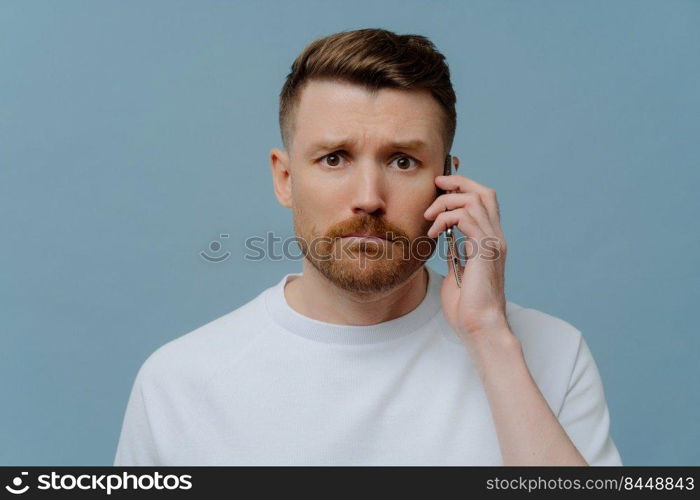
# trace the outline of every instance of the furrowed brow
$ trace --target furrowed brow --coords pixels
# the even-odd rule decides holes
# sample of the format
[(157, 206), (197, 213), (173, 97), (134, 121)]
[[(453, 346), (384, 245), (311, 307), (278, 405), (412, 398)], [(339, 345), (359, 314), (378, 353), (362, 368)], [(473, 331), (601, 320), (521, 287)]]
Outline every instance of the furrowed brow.
[[(345, 138), (340, 140), (324, 140), (314, 143), (308, 148), (309, 154), (314, 154), (323, 151), (331, 151), (347, 147), (347, 146), (353, 142)], [(424, 141), (420, 139), (410, 139), (408, 140), (393, 141), (387, 145), (387, 148), (419, 151), (428, 149), (428, 144)]]

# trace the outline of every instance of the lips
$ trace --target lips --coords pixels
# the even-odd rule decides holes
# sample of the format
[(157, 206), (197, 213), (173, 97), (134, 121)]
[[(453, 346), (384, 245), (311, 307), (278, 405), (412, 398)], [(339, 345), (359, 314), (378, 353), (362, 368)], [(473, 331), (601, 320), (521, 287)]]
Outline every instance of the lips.
[(379, 234), (365, 233), (349, 233), (343, 236), (344, 237), (354, 237), (375, 238), (381, 239), (385, 240), (390, 241), (392, 240), (388, 238), (383, 235)]

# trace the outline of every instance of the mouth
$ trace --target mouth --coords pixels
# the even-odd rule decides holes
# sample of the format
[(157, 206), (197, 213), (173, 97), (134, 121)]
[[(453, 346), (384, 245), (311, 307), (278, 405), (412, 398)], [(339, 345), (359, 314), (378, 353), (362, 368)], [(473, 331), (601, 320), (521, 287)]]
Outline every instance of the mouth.
[(357, 232), (355, 233), (349, 233), (343, 236), (343, 238), (356, 238), (371, 241), (371, 240), (392, 241), (391, 239), (379, 234), (365, 233)]

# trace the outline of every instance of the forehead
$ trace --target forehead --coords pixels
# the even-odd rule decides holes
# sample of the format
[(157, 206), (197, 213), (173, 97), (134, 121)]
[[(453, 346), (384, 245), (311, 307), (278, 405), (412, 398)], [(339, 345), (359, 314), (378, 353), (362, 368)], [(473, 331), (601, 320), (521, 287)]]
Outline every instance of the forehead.
[(342, 137), (350, 137), (359, 141), (367, 139), (377, 142), (400, 140), (423, 140), (434, 148), (441, 148), (443, 120), (442, 108), (428, 90), (411, 90), (384, 88), (372, 93), (360, 85), (342, 81), (312, 80), (306, 84), (302, 90), (295, 114), (295, 139), (301, 148), (319, 139)]

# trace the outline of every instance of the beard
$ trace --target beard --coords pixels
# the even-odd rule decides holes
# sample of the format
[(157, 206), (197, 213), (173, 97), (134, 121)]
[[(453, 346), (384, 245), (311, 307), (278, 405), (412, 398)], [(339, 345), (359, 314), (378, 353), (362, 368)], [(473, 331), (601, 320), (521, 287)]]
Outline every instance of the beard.
[[(326, 278), (341, 289), (358, 294), (367, 294), (383, 292), (392, 289), (404, 282), (418, 270), (432, 255), (437, 245), (437, 238), (428, 238), (427, 232), (433, 221), (426, 221), (422, 226), (418, 235), (411, 238), (400, 228), (378, 217), (367, 215), (360, 216), (349, 219), (333, 226), (324, 234), (320, 235), (311, 223), (308, 230), (300, 221), (300, 214), (294, 212), (294, 226), (298, 244), (305, 258)], [(388, 241), (361, 241), (342, 236), (349, 233), (367, 233), (384, 237)]]

